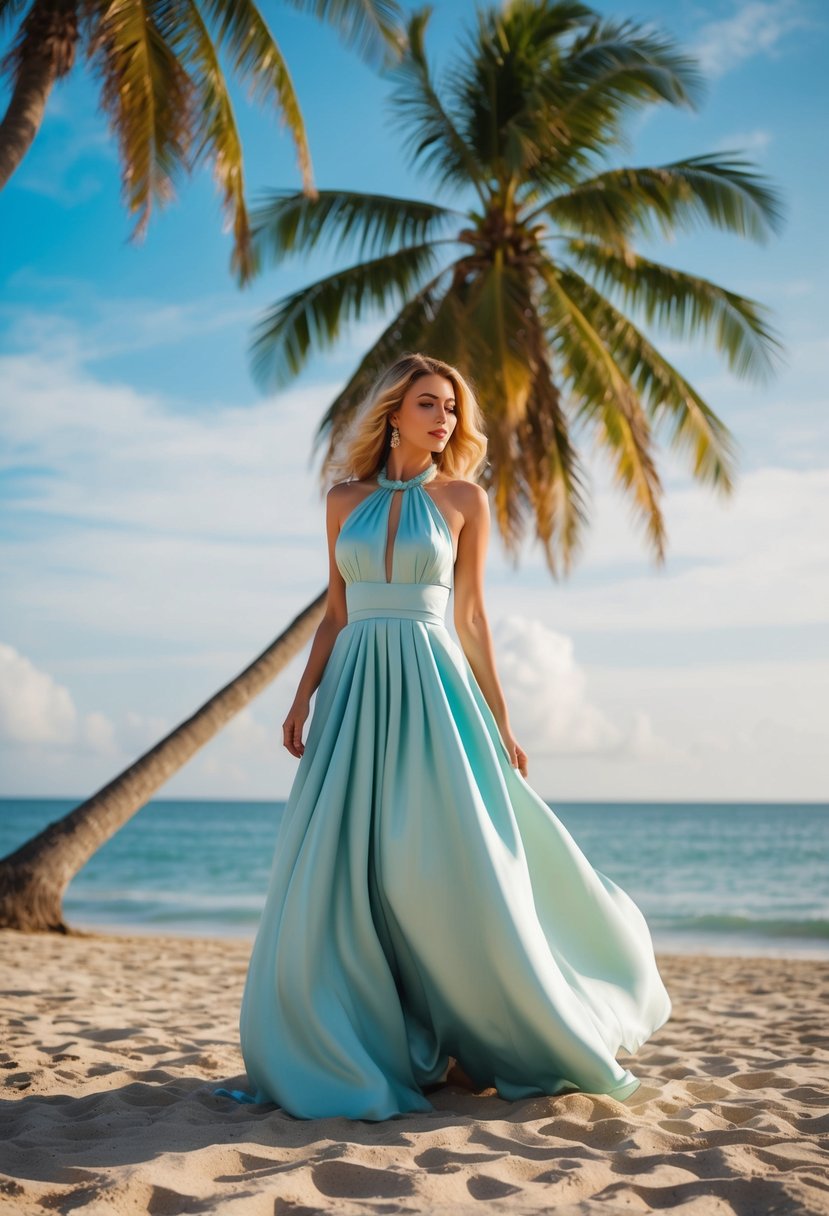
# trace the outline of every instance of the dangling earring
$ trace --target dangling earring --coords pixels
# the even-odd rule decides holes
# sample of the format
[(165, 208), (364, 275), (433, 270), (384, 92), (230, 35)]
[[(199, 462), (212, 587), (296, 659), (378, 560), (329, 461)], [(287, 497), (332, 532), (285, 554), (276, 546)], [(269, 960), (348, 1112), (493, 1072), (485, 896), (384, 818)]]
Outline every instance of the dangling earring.
[(397, 426), (393, 426), (392, 429), (390, 444), (391, 447), (395, 447), (399, 446), (400, 440), (399, 430), (398, 430)]

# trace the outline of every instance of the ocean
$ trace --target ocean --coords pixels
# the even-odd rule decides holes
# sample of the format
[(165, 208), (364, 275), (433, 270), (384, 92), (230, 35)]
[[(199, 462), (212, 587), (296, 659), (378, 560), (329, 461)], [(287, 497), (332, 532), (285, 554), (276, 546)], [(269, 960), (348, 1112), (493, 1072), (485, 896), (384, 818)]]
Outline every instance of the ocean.
[[(623, 887), (639, 906), (649, 923), (657, 953), (729, 954), (813, 958), (829, 958), (829, 804), (765, 803), (548, 803), (595, 867)], [(74, 927), (116, 932), (253, 937), (264, 900), (283, 802), (153, 799), (104, 845), (72, 880), (64, 896), (64, 918)], [(0, 855), (4, 856), (79, 803), (76, 799), (0, 798)]]

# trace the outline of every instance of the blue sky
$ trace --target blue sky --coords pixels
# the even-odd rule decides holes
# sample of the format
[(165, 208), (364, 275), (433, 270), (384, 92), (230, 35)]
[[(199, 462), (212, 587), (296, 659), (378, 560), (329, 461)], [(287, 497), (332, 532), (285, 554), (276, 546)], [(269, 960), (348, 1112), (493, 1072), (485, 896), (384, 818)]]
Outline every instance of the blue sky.
[[(209, 168), (178, 184), (176, 200), (153, 214), (145, 240), (130, 242), (133, 222), (122, 205), (117, 148), (98, 109), (97, 87), (82, 62), (54, 91), (36, 143), (0, 197), (0, 489), (1, 499), (0, 763), (3, 793), (85, 797), (118, 772), (249, 662), (326, 585), (325, 516), (310, 448), (317, 421), (384, 323), (378, 314), (347, 326), (335, 351), (317, 357), (289, 387), (266, 395), (253, 384), (248, 353), (254, 324), (278, 298), (350, 258), (333, 250), (270, 269), (250, 288), (238, 290), (229, 270), (231, 243)], [(708, 84), (697, 112), (652, 106), (627, 123), (629, 147), (612, 155), (610, 164), (651, 164), (722, 150), (741, 150), (783, 195), (784, 228), (761, 244), (709, 229), (636, 244), (643, 254), (708, 278), (767, 305), (786, 352), (773, 377), (761, 383), (736, 378), (709, 342), (649, 332), (733, 432), (740, 452), (736, 493), (726, 501), (694, 482), (684, 458), (658, 445), (669, 541), (667, 563), (658, 570), (599, 450), (583, 449), (591, 476), (591, 526), (574, 575), (556, 584), (529, 539), (517, 571), (505, 557), (495, 530), (486, 574), (489, 614), (514, 731), (530, 757), (530, 780), (547, 799), (826, 799), (829, 665), (829, 566), (825, 536), (829, 482), (827, 247), (824, 233), (827, 13), (816, 0), (781, 3), (595, 4), (598, 12), (654, 23), (700, 59)], [(291, 69), (305, 119), (317, 185), (434, 198), (437, 184), (407, 160), (388, 100), (392, 85), (344, 46), (333, 31), (287, 7), (262, 4)], [(281, 746), (281, 725), (307, 657), (307, 648), (271, 686), (165, 786), (165, 796), (286, 797), (297, 763)], [(235, 85), (249, 201), (270, 189), (300, 186), (295, 151), (276, 114), (251, 106)], [(436, 75), (450, 66), (475, 5), (438, 3), (428, 27), (427, 46)]]

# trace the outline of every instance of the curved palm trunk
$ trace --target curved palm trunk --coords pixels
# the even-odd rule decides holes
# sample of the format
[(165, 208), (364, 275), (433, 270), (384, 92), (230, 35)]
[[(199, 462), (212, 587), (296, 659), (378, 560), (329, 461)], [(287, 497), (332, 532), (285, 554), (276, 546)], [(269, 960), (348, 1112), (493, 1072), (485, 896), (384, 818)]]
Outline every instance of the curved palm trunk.
[(24, 23), (9, 58), (14, 65), (12, 95), (5, 115), (0, 123), (0, 190), (4, 187), (28, 151), (41, 125), (48, 97), (56, 80), (67, 73), (73, 66), (78, 35), (77, 0), (36, 0)]
[(190, 757), (210, 740), (280, 672), (312, 635), (324, 613), (327, 589), (292, 621), (285, 631), (246, 668), (129, 767), (62, 818), (53, 822), (15, 851), (0, 860), (0, 927), (32, 931), (74, 932), (62, 918), (62, 896), (71, 879), (105, 841), (115, 834)]

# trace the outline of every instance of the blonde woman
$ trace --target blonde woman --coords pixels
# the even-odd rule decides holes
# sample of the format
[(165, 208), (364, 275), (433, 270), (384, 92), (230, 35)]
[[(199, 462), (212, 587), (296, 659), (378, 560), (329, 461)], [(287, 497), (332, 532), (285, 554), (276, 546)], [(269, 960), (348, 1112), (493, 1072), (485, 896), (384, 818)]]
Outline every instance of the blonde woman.
[[(487, 452), (480, 411), (471, 386), (454, 366), (421, 354), (407, 354), (380, 375), (342, 447), (342, 480), (326, 496), (330, 574), (326, 612), (283, 727), (284, 747), (300, 760), (277, 835), (267, 895), (248, 967), (240, 1014), (240, 1046), (252, 1090), (214, 1090), (242, 1102), (273, 1103), (298, 1119), (337, 1115), (374, 1121), (434, 1108), (427, 1094), (448, 1078), (474, 1089), (492, 1087), (506, 1100), (575, 1090), (625, 1099), (641, 1082), (614, 1058), (621, 1047), (631, 1054), (669, 1018), (673, 1007), (656, 965), (650, 932), (641, 910), (623, 890), (591, 865), (559, 819), (528, 783), (527, 756), (513, 735), (496, 667), (482, 589), (490, 523), (487, 496), (474, 480)], [(445, 612), (452, 591), (458, 646), (446, 627)], [(301, 733), (317, 693), (305, 744)]]

